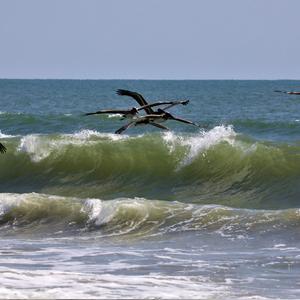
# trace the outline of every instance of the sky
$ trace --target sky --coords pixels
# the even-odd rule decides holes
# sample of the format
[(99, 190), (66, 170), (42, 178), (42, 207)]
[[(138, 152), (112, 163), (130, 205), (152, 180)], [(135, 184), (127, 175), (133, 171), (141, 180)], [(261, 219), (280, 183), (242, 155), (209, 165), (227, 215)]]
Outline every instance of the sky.
[(90, 79), (300, 79), (300, 0), (42, 0), (0, 0), (0, 78), (49, 78)]

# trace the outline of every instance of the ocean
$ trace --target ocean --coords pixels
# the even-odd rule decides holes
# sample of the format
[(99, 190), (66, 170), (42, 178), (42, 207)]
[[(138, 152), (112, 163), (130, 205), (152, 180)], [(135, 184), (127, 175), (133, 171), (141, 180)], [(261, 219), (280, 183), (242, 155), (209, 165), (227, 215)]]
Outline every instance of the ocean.
[[(179, 81), (157, 80), (4, 80), (0, 81), (0, 141), (8, 150), (0, 157), (0, 298), (77, 298), (224, 299), (300, 299), (300, 96), (275, 93), (274, 90), (300, 90), (300, 81), (183, 80)], [(84, 116), (85, 113), (103, 109), (130, 108), (138, 105), (132, 98), (116, 95), (116, 89), (126, 89), (139, 92), (150, 102), (166, 100), (191, 100), (187, 106), (179, 105), (169, 109), (172, 114), (198, 123), (200, 128), (170, 120), (164, 123), (171, 131), (164, 131), (152, 126), (131, 127), (121, 135), (113, 133), (127, 122), (118, 115), (102, 115)]]

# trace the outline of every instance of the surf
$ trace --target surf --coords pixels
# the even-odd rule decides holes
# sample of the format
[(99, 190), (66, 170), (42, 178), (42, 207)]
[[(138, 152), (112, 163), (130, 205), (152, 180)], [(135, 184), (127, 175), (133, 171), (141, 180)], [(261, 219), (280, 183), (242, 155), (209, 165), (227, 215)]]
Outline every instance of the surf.
[(139, 198), (121, 198), (105, 201), (101, 199), (84, 199), (73, 197), (66, 197), (35, 193), (20, 194), (10, 193), (1, 193), (0, 198), (0, 234), (11, 235), (16, 234), (55, 237), (75, 236), (84, 238), (92, 235), (99, 238), (130, 236), (134, 238), (139, 238), (183, 232), (196, 231), (203, 233), (211, 233), (233, 237), (240, 236), (247, 238), (254, 235), (269, 234), (283, 232), (294, 232), (300, 228), (300, 218), (299, 209), (289, 209), (276, 211), (270, 210), (258, 210), (240, 209), (218, 205), (204, 205)]
[(300, 176), (300, 147), (296, 144), (272, 143), (257, 141), (236, 133), (232, 126), (217, 126), (211, 129), (193, 134), (168, 132), (164, 133), (144, 134), (134, 136), (103, 133), (96, 131), (84, 130), (70, 134), (45, 135), (35, 134), (1, 139), (10, 150), (0, 161), (0, 190), (9, 192), (15, 189), (22, 193), (29, 190), (65, 196), (79, 195), (81, 197), (97, 197), (108, 199), (124, 196), (171, 200), (193, 203), (230, 205), (235, 207), (264, 208), (270, 209), (296, 207), (299, 194), (298, 184)]

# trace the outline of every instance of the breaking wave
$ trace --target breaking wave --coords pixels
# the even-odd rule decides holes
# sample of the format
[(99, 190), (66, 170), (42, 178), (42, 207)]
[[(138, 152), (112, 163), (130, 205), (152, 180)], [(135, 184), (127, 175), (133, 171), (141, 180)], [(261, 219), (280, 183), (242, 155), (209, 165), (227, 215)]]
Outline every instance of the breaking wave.
[(216, 205), (202, 205), (137, 198), (122, 198), (106, 201), (98, 199), (81, 199), (73, 197), (63, 197), (33, 193), (27, 194), (0, 194), (0, 232), (8, 234), (26, 233), (31, 234), (46, 234), (60, 236), (76, 232), (78, 236), (85, 236), (92, 233), (97, 237), (132, 235), (136, 237), (152, 236), (185, 231), (197, 231), (205, 233), (214, 233), (229, 237), (246, 238), (254, 234), (263, 234), (300, 229), (300, 209), (272, 210), (259, 210), (239, 209)]
[(112, 134), (89, 130), (84, 130), (71, 134), (45, 135), (33, 134), (20, 137), (0, 137), (9, 150), (0, 157), (0, 190), (23, 193), (30, 191), (86, 198), (112, 199), (122, 197), (144, 197), (150, 199), (175, 200), (189, 203), (226, 205), (236, 207), (273, 209), (299, 207), (300, 145), (280, 144), (259, 142), (237, 134), (231, 126), (217, 126), (207, 131), (201, 131), (196, 134), (181, 134), (170, 132), (159, 134), (145, 134), (134, 136)]

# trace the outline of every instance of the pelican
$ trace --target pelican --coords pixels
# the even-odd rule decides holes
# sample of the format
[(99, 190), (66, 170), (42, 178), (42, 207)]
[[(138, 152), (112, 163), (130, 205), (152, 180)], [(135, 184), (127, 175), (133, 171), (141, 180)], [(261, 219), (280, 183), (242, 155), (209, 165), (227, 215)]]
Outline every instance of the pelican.
[(274, 92), (285, 93), (291, 95), (300, 95), (300, 92), (286, 91), (279, 90), (275, 90)]
[(173, 120), (200, 127), (199, 125), (191, 121), (176, 117), (169, 113), (161, 109), (158, 109), (156, 114), (149, 114), (132, 121), (118, 129), (119, 130), (115, 131), (116, 134), (120, 134), (127, 129), (133, 126), (148, 124), (165, 130), (169, 130), (168, 128), (162, 125), (157, 123), (158, 122), (163, 122), (169, 120)]
[(5, 153), (7, 149), (6, 148), (1, 142), (0, 144), (0, 153)]
[(189, 100), (185, 100), (183, 101), (162, 101), (149, 104), (148, 103), (139, 107), (133, 107), (130, 109), (110, 110), (102, 110), (85, 114), (85, 115), (106, 114), (121, 114), (123, 118), (128, 118), (132, 119), (136, 118), (140, 110), (144, 110), (149, 114), (151, 110), (152, 114), (158, 113), (152, 110), (152, 107), (163, 105), (167, 105), (168, 104), (167, 108), (171, 107), (172, 106), (180, 104), (185, 105), (189, 102)]
[(157, 102), (152, 104), (148, 104), (148, 103), (141, 94), (127, 90), (119, 89), (118, 88), (117, 93), (118, 95), (123, 96), (127, 96), (131, 97), (136, 100), (136, 101), (141, 107), (141, 109), (144, 109), (147, 114), (161, 114), (158, 110), (156, 111), (153, 110), (152, 107), (155, 106), (167, 104), (170, 104), (162, 109), (164, 110), (168, 109), (174, 106), (179, 104), (186, 105), (189, 103), (189, 100), (173, 101), (161, 102)]

